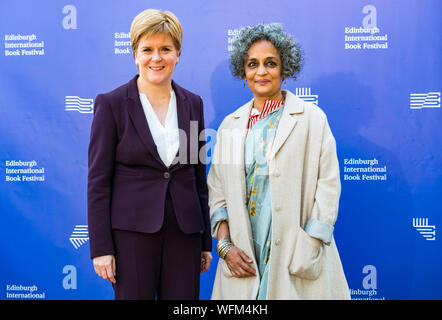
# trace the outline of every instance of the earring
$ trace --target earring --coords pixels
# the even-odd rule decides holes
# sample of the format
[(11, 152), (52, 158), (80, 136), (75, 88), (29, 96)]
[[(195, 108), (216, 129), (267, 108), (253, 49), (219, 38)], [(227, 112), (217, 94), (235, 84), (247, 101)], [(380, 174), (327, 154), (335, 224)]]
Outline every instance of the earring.
[(244, 80), (243, 84), (243, 88), (245, 88), (246, 82), (246, 80)]
[(286, 79), (284, 79), (284, 88), (287, 89)]

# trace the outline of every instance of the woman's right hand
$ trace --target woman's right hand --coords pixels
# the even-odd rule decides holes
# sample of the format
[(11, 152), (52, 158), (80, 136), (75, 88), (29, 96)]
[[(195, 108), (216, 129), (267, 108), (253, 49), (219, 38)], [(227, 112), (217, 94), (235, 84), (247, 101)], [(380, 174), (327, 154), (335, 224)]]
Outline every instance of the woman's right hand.
[(245, 277), (256, 276), (256, 271), (251, 265), (254, 261), (243, 252), (239, 247), (233, 246), (227, 253), (224, 258), (225, 261), (233, 276), (236, 277), (241, 278)]
[(93, 258), (93, 264), (95, 271), (99, 276), (108, 281), (111, 281), (112, 283), (116, 283), (115, 277), (116, 275), (116, 270), (115, 257), (112, 255), (103, 255), (105, 256), (101, 256)]
[[(224, 258), (225, 261), (233, 276), (240, 278), (245, 277), (256, 276), (256, 272), (254, 268), (249, 264), (253, 264), (253, 260), (244, 253), (239, 247), (233, 246), (227, 253)], [(230, 234), (228, 222), (225, 220), (220, 222), (217, 235), (217, 240), (221, 239), (225, 237), (230, 237)]]

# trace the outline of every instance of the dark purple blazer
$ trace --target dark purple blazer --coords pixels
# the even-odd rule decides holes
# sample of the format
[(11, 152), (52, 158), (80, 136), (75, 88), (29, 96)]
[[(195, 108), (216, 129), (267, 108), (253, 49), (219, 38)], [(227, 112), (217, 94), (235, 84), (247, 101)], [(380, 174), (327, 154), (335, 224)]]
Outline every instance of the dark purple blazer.
[[(179, 227), (185, 234), (202, 233), (202, 251), (211, 251), (211, 241), (205, 159), (205, 152), (198, 152), (205, 145), (205, 141), (199, 141), (199, 135), (204, 129), (203, 102), (200, 97), (182, 88), (172, 81), (172, 86), (176, 96), (177, 106), (178, 127), (186, 132), (186, 137), (180, 134), (180, 148), (178, 154), (180, 161), (168, 167), (162, 162), (151, 134), (141, 103), (137, 86), (138, 75), (127, 83), (110, 92), (98, 95), (95, 100), (94, 111), (94, 118), (92, 123), (88, 159), (88, 221), (91, 257), (115, 254), (111, 228), (148, 233), (154, 233), (160, 230), (163, 222), (166, 194), (169, 189)], [(198, 150), (191, 150), (190, 138), (193, 138)], [(195, 132), (191, 132), (191, 121), (196, 121), (192, 127)]]

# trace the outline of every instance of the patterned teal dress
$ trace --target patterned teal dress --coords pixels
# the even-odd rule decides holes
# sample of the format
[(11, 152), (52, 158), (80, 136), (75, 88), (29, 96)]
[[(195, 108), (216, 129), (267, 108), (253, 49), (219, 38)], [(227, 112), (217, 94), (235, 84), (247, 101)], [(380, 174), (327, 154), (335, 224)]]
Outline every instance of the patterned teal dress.
[(269, 180), (269, 167), (270, 155), (279, 122), (283, 111), (283, 106), (268, 114), (257, 121), (252, 127), (248, 133), (245, 143), (245, 165), (247, 192), (247, 199), (248, 209), (251, 226), (256, 260), (257, 260), (261, 282), (258, 294), (258, 300), (265, 300), (267, 292), (268, 272), (269, 266), (272, 220), (271, 200)]

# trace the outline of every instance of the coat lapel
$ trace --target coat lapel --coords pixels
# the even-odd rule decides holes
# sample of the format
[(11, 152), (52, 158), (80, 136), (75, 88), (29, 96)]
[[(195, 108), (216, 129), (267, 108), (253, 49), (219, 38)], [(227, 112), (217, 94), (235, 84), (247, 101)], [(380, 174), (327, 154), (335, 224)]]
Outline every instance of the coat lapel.
[[(251, 230), (250, 221), (248, 216), (247, 205), (246, 180), (244, 157), (244, 149), (246, 136), (250, 113), (253, 103), (253, 99), (237, 110), (233, 115), (234, 120), (232, 126), (229, 130), (233, 130), (234, 135), (233, 139), (241, 139), (237, 142), (232, 142), (233, 144), (231, 149), (233, 154), (228, 158), (232, 159), (234, 165), (232, 167), (234, 171), (232, 174), (237, 177), (238, 186), (231, 186), (235, 189), (239, 190), (241, 197), (245, 206), (243, 212), (248, 232), (251, 234)], [(239, 136), (236, 136), (237, 132)]]
[(298, 113), (303, 113), (303, 108), (302, 101), (300, 100), (289, 91), (285, 91), (286, 98), (283, 113), (280, 120), (270, 155), (270, 159), (273, 159), (284, 143), (296, 125), (297, 121), (294, 115)]
[(233, 130), (226, 136), (231, 136), (231, 139), (237, 141), (231, 141), (232, 147), (228, 149), (233, 153), (228, 157), (232, 160), (231, 175), (236, 178), (231, 180), (233, 185), (228, 187), (237, 190), (241, 200), (240, 200), (243, 205), (242, 208), (237, 208), (237, 212), (242, 213), (241, 218), (246, 228), (248, 237), (245, 241), (249, 240), (250, 248), (242, 248), (253, 257), (255, 256), (253, 248), (253, 244), (250, 239), (252, 239), (252, 228), (250, 224), (250, 220), (247, 208), (247, 198), (246, 175), (244, 163), (244, 147), (247, 131), (247, 126), (249, 122), (250, 110), (252, 109), (253, 99), (233, 113), (232, 127), (229, 127), (228, 130)]
[(141, 103), (137, 86), (137, 82), (138, 74), (128, 84), (128, 96), (126, 100), (126, 105), (129, 115), (138, 134), (143, 143), (146, 147), (150, 154), (163, 166), (165, 166), (159, 155), (154, 141)]

